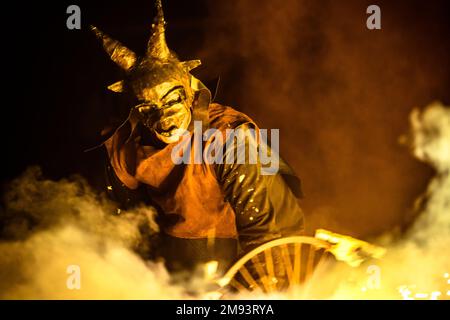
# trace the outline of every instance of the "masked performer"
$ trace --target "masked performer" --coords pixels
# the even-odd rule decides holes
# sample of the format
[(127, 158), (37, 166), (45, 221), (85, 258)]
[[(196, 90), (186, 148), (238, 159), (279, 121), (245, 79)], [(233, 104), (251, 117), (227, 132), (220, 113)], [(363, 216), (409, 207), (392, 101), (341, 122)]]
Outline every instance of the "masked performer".
[[(132, 51), (93, 26), (93, 30), (102, 43), (109, 56), (125, 72), (125, 79), (109, 87), (111, 91), (128, 93), (137, 100), (137, 105), (132, 108), (126, 121), (115, 130), (104, 144), (108, 157), (107, 169), (108, 191), (124, 210), (142, 202), (149, 203), (157, 209), (161, 235), (160, 251), (170, 269), (174, 270), (190, 268), (201, 262), (216, 260), (225, 265), (230, 263), (240, 254), (270, 240), (284, 236), (301, 234), (303, 227), (303, 214), (298, 204), (300, 193), (300, 182), (289, 167), (280, 159), (278, 174), (263, 175), (261, 162), (228, 163), (174, 163), (172, 153), (184, 132), (192, 133), (195, 121), (201, 121), (204, 130), (213, 128), (225, 133), (227, 129), (259, 130), (256, 124), (246, 115), (226, 106), (211, 102), (211, 93), (201, 82), (190, 74), (191, 70), (201, 64), (199, 60), (182, 62), (168, 48), (165, 39), (165, 23), (160, 0), (156, 4), (157, 12), (145, 57), (138, 57)], [(191, 143), (192, 154), (200, 149), (201, 154), (210, 141), (199, 144)], [(256, 139), (246, 139), (246, 150), (252, 147), (261, 148), (260, 142)], [(222, 157), (235, 151), (228, 148)]]

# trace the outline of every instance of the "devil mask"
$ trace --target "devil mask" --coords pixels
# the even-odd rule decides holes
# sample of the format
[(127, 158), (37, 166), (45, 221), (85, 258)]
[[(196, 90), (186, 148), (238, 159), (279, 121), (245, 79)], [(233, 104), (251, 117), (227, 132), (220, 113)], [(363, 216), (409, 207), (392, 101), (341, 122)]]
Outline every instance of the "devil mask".
[(201, 64), (199, 60), (180, 62), (174, 53), (169, 50), (165, 38), (165, 23), (161, 0), (156, 0), (157, 15), (152, 26), (151, 38), (148, 42), (147, 51), (145, 57), (137, 57), (135, 53), (117, 41), (109, 37), (95, 27), (91, 28), (102, 42), (104, 48), (112, 60), (125, 71), (125, 79), (107, 87), (113, 92), (130, 92), (140, 103), (132, 108), (130, 114), (134, 114), (139, 120), (146, 127), (161, 141), (168, 144), (178, 141), (179, 137), (188, 129), (192, 122), (193, 114), (195, 119), (195, 111), (202, 113), (202, 110), (193, 110), (193, 101), (199, 97), (198, 92), (204, 91), (210, 99), (210, 92), (196, 79), (189, 72)]

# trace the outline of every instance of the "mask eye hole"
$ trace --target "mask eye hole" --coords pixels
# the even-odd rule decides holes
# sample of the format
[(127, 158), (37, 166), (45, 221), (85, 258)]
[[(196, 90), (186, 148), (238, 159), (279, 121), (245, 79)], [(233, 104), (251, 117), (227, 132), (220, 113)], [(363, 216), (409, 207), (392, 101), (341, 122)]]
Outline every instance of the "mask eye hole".
[(157, 109), (157, 106), (154, 104), (143, 103), (138, 105), (134, 108), (136, 109), (142, 114), (147, 114)]
[(172, 99), (167, 102), (162, 106), (166, 107), (169, 107), (182, 102), (182, 101), (181, 97), (177, 97), (176, 99)]
[(187, 98), (183, 89), (178, 89), (180, 90), (175, 91), (168, 96), (165, 100), (167, 100), (163, 105), (163, 107), (169, 107), (182, 102)]

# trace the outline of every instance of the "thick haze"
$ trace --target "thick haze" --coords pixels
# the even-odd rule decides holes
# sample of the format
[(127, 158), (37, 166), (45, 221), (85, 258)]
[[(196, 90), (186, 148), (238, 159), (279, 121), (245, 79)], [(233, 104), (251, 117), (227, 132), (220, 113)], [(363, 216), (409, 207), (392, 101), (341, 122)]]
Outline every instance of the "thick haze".
[(216, 67), (223, 76), (222, 89), (219, 94), (228, 103), (251, 115), (263, 128), (279, 128), (282, 154), (301, 176), (305, 195), (304, 206), (308, 215), (309, 230), (321, 226), (360, 236), (377, 233), (409, 220), (411, 203), (424, 187), (431, 171), (410, 159), (407, 149), (398, 144), (398, 137), (407, 130), (407, 116), (413, 107), (421, 106), (437, 99), (445, 100), (450, 98), (450, 69), (448, 56), (450, 46), (443, 33), (449, 30), (442, 1), (424, 2), (399, 2), (377, 1), (382, 11), (382, 31), (369, 31), (366, 27), (366, 7), (372, 3), (368, 1), (316, 1), (306, 0), (268, 1), (247, 1), (214, 2), (210, 6), (210, 27), (201, 56), (207, 56), (207, 68)]
[[(305, 197), (302, 204), (305, 209), (309, 231), (322, 227), (357, 236), (373, 236), (410, 220), (413, 200), (424, 190), (433, 170), (411, 159), (408, 149), (398, 144), (399, 136), (408, 131), (407, 118), (411, 110), (438, 100), (448, 105), (450, 100), (450, 86), (448, 1), (377, 1), (382, 13), (382, 31), (369, 31), (366, 27), (366, 9), (372, 2), (361, 0), (337, 1), (315, 0), (261, 0), (187, 1), (165, 0), (164, 5), (168, 24), (167, 39), (170, 47), (183, 59), (200, 58), (204, 65), (194, 73), (206, 82), (221, 75), (221, 84), (216, 101), (235, 107), (253, 117), (262, 128), (279, 128), (282, 154), (302, 178)], [(104, 154), (100, 152), (82, 153), (99, 142), (94, 139), (114, 110), (129, 106), (122, 98), (107, 91), (106, 87), (123, 77), (88, 30), (88, 25), (93, 24), (139, 53), (144, 53), (154, 12), (151, 0), (136, 0), (124, 2), (98, 1), (80, 1), (83, 27), (81, 31), (66, 30), (66, 3), (35, 3), (26, 11), (18, 6), (9, 10), (27, 23), (20, 24), (4, 41), (14, 45), (14, 54), (5, 72), (13, 85), (5, 93), (11, 102), (4, 109), (3, 142), (8, 155), (3, 158), (2, 182), (13, 179), (31, 165), (39, 165), (48, 178), (59, 179), (73, 173), (81, 174), (97, 187), (103, 179)]]
[[(448, 1), (376, 1), (382, 11), (382, 31), (368, 31), (365, 25), (368, 1), (283, 0), (195, 0), (189, 1), (165, 0), (169, 45), (183, 59), (200, 58), (204, 65), (194, 73), (207, 83), (216, 76), (222, 76), (216, 101), (232, 106), (254, 118), (263, 129), (279, 128), (282, 154), (302, 178), (305, 198), (301, 203), (305, 210), (308, 232), (320, 227), (366, 239), (381, 234), (396, 239), (395, 229), (412, 221), (414, 200), (427, 190), (429, 199), (413, 227), (397, 242), (386, 241), (389, 253), (382, 263), (385, 284), (418, 282), (418, 289), (436, 290), (435, 283), (443, 283), (442, 272), (448, 272), (448, 257), (441, 254), (448, 246), (448, 173), (438, 172), (412, 158), (407, 147), (399, 145), (399, 137), (408, 131), (408, 116), (413, 108), (425, 106), (435, 100), (450, 105), (450, 31)], [(65, 25), (67, 3), (36, 3), (5, 10), (22, 22), (8, 29), (5, 40), (10, 57), (5, 65), (5, 77), (8, 81), (1, 129), (3, 153), (1, 222), (0, 298), (185, 298), (185, 289), (169, 285), (170, 279), (162, 266), (142, 260), (133, 252), (141, 241), (140, 228), (153, 214), (152, 208), (140, 208), (137, 215), (111, 216), (112, 204), (84, 181), (100, 189), (104, 172), (104, 154), (98, 150), (87, 154), (82, 151), (95, 145), (95, 136), (114, 111), (127, 106), (124, 99), (109, 92), (104, 88), (123, 77), (87, 29), (88, 24), (94, 24), (141, 54), (148, 39), (153, 12), (151, 0), (79, 2), (82, 11), (82, 31), (68, 31)], [(83, 275), (82, 292), (66, 291), (67, 265), (80, 265)], [(69, 176), (74, 173), (82, 175), (82, 179)], [(360, 288), (351, 292), (360, 295)]]

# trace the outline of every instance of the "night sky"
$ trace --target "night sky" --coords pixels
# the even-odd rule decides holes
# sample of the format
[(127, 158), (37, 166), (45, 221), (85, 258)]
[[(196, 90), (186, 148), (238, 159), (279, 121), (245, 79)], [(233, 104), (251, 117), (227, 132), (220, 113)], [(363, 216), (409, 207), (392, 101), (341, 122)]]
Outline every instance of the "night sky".
[[(408, 219), (414, 199), (424, 190), (433, 170), (411, 158), (407, 149), (398, 144), (398, 137), (408, 129), (408, 115), (414, 107), (422, 107), (435, 100), (450, 105), (450, 1), (409, 1), (245, 0), (185, 1), (165, 0), (164, 5), (168, 26), (167, 37), (169, 46), (184, 60), (200, 58), (204, 65), (193, 73), (206, 83), (211, 83), (220, 75), (221, 83), (216, 100), (248, 114), (263, 128), (280, 128), (281, 153), (302, 178), (305, 197), (303, 201), (309, 232), (318, 226), (358, 236), (376, 235), (402, 224)], [(3, 21), (4, 82), (3, 124), (1, 128), (4, 146), (1, 177), (4, 186), (31, 165), (39, 165), (47, 178), (58, 179), (75, 174), (83, 175), (95, 188), (100, 188), (103, 176), (103, 153), (99, 150), (86, 153), (82, 151), (99, 143), (99, 132), (113, 117), (120, 117), (128, 107), (126, 99), (108, 91), (106, 87), (123, 77), (120, 71), (110, 60), (88, 28), (91, 23), (142, 55), (145, 49), (154, 12), (152, 1), (50, 1), (6, 5), (3, 14), (14, 19)], [(371, 4), (380, 5), (382, 12), (382, 31), (369, 31), (366, 27), (366, 7)], [(82, 14), (82, 30), (68, 30), (66, 8), (71, 4), (79, 4)]]

